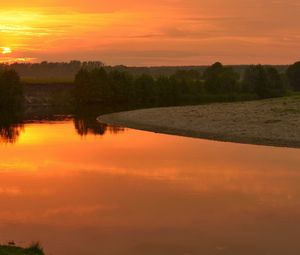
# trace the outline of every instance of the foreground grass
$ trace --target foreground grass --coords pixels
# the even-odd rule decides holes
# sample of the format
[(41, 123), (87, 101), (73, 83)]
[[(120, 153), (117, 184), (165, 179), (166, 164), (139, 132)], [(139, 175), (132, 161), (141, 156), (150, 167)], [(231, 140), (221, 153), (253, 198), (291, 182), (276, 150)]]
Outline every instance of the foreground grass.
[(44, 255), (43, 249), (41, 247), (38, 243), (34, 244), (33, 244), (27, 248), (23, 248), (12, 245), (0, 245), (0, 255)]

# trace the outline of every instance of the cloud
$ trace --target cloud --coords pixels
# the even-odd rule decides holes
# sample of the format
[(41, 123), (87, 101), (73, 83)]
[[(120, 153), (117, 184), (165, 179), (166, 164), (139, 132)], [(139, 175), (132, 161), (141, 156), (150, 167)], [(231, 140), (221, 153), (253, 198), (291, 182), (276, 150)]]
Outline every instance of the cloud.
[[(298, 30), (300, 23), (298, 16), (300, 9), (299, 1), (291, 0), (267, 0), (263, 1), (243, 0), (154, 0), (150, 2), (134, 0), (115, 0), (105, 3), (93, 0), (84, 0), (73, 1), (67, 0), (23, 1), (13, 0), (3, 4), (0, 14), (0, 29), (2, 42), (9, 47), (15, 45), (16, 57), (20, 58), (29, 56), (37, 59), (62, 60), (74, 59), (76, 56), (81, 59), (96, 58), (112, 64), (131, 64), (138, 65), (148, 63), (155, 63), (156, 58), (158, 65), (167, 63), (186, 64), (193, 63), (197, 61), (205, 63), (213, 57), (234, 63), (244, 63), (253, 57), (263, 63), (277, 63), (294, 61), (297, 57), (294, 52), (299, 51), (299, 35)], [(115, 52), (120, 52), (119, 57)]]

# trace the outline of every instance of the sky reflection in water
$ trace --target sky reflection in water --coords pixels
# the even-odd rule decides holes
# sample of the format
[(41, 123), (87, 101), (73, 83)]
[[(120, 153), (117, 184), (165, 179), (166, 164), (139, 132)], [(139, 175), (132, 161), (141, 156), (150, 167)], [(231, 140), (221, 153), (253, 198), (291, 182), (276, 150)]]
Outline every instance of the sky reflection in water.
[(105, 126), (105, 134), (100, 137), (91, 126), (87, 127), (79, 122), (69, 120), (61, 122), (32, 124), (25, 124), (14, 144), (4, 142), (0, 146), (0, 242), (14, 240), (21, 245), (38, 239), (46, 249), (47, 254), (92, 254), (164, 255), (191, 254), (300, 254), (298, 239), (300, 233), (300, 151), (296, 149), (277, 148), (217, 142), (157, 134), (133, 130), (113, 129)]

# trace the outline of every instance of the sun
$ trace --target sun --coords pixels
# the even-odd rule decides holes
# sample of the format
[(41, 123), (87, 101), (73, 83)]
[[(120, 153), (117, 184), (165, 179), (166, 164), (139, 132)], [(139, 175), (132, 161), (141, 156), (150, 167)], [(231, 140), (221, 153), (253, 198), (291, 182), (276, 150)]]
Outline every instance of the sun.
[(8, 54), (12, 53), (12, 52), (11, 48), (7, 47), (1, 47), (0, 50), (1, 48), (1, 53), (4, 54)]

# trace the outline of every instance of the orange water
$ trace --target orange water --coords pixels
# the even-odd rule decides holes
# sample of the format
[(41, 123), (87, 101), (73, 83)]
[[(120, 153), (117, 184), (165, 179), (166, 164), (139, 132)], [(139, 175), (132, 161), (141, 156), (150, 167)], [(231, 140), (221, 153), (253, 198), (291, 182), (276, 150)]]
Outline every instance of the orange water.
[(192, 255), (213, 255), (300, 254), (300, 150), (293, 149), (225, 143), (157, 134), (127, 129), (122, 132), (107, 132), (102, 136), (93, 135), (81, 136), (77, 134), (71, 121), (50, 124), (26, 124), (14, 144), (0, 144), (0, 243), (12, 240), (24, 246), (32, 241), (40, 241), (48, 254), (71, 255)]

